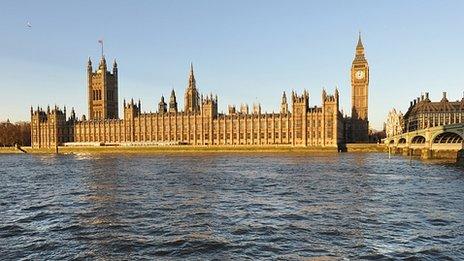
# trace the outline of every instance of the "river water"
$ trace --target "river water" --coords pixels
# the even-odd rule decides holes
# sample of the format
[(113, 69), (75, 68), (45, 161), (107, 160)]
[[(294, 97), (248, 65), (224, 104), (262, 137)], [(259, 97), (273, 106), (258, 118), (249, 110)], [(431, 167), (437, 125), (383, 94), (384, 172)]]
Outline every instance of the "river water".
[(0, 155), (0, 259), (30, 259), (34, 260), (75, 259), (131, 260), (135, 259), (180, 260), (250, 260), (265, 259), (298, 260), (314, 257), (325, 259), (393, 259), (412, 258), (436, 260), (441, 259), (464, 259), (464, 168), (448, 163), (429, 163), (397, 156), (390, 159), (384, 154), (354, 154), (345, 153), (328, 155), (268, 154), (130, 155)]

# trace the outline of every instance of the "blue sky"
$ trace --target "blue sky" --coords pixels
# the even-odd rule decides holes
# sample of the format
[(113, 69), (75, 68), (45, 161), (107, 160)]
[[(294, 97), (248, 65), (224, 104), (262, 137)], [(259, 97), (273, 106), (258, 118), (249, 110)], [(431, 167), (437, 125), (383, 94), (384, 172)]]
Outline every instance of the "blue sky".
[[(106, 59), (118, 58), (120, 99), (141, 98), (143, 111), (155, 111), (161, 94), (169, 95), (171, 88), (175, 88), (179, 103), (183, 108), (183, 97), (188, 78), (189, 63), (193, 61), (199, 90), (204, 93), (218, 93), (220, 110), (226, 111), (228, 104), (261, 102), (265, 111), (278, 111), (282, 91), (307, 89), (311, 94), (310, 102), (312, 106), (321, 104), (321, 90), (325, 86), (331, 93), (337, 85), (341, 95), (341, 108), (348, 112), (350, 107), (350, 68), (354, 53), (358, 31), (362, 31), (370, 72), (369, 118), (373, 127), (380, 128), (389, 110), (393, 107), (405, 111), (411, 99), (428, 90), (432, 99), (440, 99), (444, 90), (452, 100), (461, 99), (464, 83), (464, 1), (271, 1), (267, 0), (239, 1), (201, 1), (18, 1), (0, 1), (0, 84), (1, 98), (0, 121), (8, 118), (14, 121), (29, 120), (29, 106), (64, 105), (75, 107), (78, 115), (86, 114), (86, 63), (89, 55), (96, 61), (99, 57), (98, 38), (104, 38)], [(27, 20), (32, 24), (32, 28), (26, 28)]]

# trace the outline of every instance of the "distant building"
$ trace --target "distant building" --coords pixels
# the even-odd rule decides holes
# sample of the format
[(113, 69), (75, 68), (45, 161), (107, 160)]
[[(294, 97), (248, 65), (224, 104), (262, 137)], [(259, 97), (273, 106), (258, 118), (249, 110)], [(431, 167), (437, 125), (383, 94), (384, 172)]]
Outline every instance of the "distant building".
[(461, 100), (453, 101), (449, 101), (447, 97), (447, 93), (443, 91), (443, 96), (441, 100), (433, 103), (429, 98), (429, 92), (421, 96), (410, 102), (410, 106), (404, 116), (404, 132), (409, 132), (427, 128), (458, 123), (464, 123), (464, 95)]
[(386, 120), (385, 129), (386, 137), (391, 137), (400, 134), (402, 134), (404, 130), (404, 118), (402, 113), (401, 112), (397, 112), (396, 109), (392, 109), (389, 113)]

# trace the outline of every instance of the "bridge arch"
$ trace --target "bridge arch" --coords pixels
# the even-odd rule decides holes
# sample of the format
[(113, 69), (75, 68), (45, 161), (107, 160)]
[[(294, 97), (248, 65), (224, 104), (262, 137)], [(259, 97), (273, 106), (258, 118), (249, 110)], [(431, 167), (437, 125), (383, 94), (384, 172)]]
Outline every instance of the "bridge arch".
[(425, 137), (421, 135), (416, 135), (418, 136), (414, 136), (411, 140), (411, 143), (416, 144), (424, 144), (426, 142), (426, 138)]
[(393, 139), (391, 140), (390, 140), (389, 144), (391, 144), (391, 145), (395, 143), (395, 140)]
[(404, 138), (400, 138), (398, 142), (400, 144), (405, 144), (406, 142), (406, 138), (402, 137)]
[(450, 131), (444, 131), (446, 132), (437, 133), (432, 140), (434, 144), (458, 144), (463, 142), (463, 138), (460, 134)]

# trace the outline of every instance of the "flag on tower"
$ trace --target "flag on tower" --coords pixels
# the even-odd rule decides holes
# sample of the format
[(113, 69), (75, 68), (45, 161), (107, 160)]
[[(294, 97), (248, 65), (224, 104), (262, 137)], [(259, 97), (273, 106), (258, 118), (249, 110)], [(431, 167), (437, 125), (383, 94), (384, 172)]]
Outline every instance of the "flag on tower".
[(99, 39), (98, 42), (101, 46), (101, 52), (102, 58), (104, 56), (103, 47), (103, 39)]

